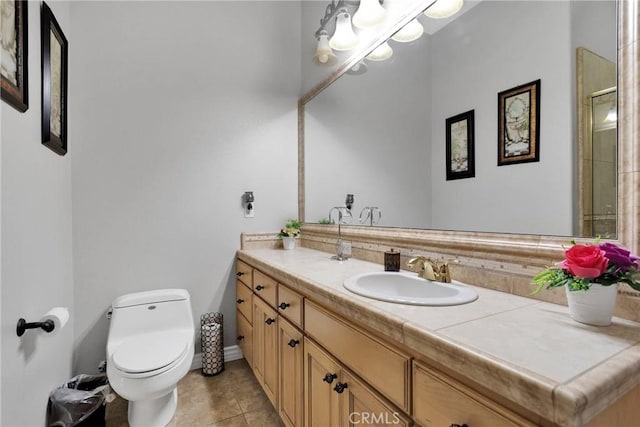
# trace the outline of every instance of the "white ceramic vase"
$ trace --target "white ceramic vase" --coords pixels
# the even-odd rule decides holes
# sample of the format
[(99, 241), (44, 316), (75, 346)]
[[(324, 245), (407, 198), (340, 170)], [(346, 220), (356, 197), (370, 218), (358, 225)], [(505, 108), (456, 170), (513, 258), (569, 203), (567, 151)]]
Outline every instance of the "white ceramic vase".
[(283, 244), (283, 248), (286, 250), (291, 250), (295, 249), (295, 238), (293, 237), (283, 237), (282, 240)]
[(570, 315), (572, 319), (578, 322), (596, 326), (606, 326), (610, 324), (614, 312), (617, 294), (617, 285), (605, 286), (595, 283), (591, 283), (589, 290), (585, 291), (582, 290), (570, 291), (568, 286), (565, 287)]

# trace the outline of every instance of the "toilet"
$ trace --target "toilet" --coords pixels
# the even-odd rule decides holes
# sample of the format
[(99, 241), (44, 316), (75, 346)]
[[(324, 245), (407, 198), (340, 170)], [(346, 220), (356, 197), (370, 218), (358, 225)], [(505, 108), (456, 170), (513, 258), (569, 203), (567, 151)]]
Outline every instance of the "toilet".
[(146, 427), (165, 426), (171, 421), (177, 407), (177, 382), (184, 377), (190, 368), (194, 354), (194, 336), (195, 332), (189, 293), (182, 289), (164, 289), (122, 295), (112, 302), (112, 314), (107, 343), (107, 375), (111, 386), (120, 396), (129, 401), (128, 410), (128, 420), (131, 427), (142, 426)]

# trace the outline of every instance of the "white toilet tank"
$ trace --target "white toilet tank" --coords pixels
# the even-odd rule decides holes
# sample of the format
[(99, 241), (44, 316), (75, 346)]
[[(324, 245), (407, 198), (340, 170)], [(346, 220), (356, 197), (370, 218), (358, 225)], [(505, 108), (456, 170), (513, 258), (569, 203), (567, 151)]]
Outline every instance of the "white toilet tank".
[(183, 289), (163, 289), (158, 290), (134, 293), (121, 296), (115, 299), (112, 304), (112, 315), (108, 340), (111, 343), (140, 334), (144, 334), (157, 331), (165, 331), (173, 329), (194, 330), (194, 325), (189, 293)]

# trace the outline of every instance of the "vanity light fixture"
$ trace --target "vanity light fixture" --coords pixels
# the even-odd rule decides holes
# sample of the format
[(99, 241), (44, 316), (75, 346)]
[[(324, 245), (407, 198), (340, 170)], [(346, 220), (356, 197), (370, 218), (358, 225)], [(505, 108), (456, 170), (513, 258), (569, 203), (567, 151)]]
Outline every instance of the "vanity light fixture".
[[(320, 21), (320, 26), (314, 35), (318, 42), (314, 60), (315, 64), (329, 66), (338, 62), (332, 50), (347, 51), (356, 47), (359, 41), (358, 35), (354, 31), (352, 24), (360, 28), (369, 28), (376, 25), (384, 20), (386, 16), (386, 11), (382, 5), (384, 0), (332, 0), (326, 8), (324, 17)], [(335, 22), (335, 29), (331, 37), (330, 26)], [(352, 19), (351, 11), (358, 7)]]
[(353, 16), (353, 25), (361, 29), (371, 28), (382, 22), (386, 16), (386, 11), (379, 2), (378, 0), (360, 0), (360, 4), (357, 11)]
[(424, 32), (424, 28), (417, 18), (408, 23), (391, 37), (393, 41), (405, 43), (411, 42), (416, 40), (422, 36)]
[(424, 13), (428, 17), (436, 19), (440, 19), (447, 18), (455, 14), (462, 8), (463, 4), (463, 0), (438, 0), (428, 8)]
[(329, 41), (330, 48), (341, 51), (347, 51), (353, 49), (358, 43), (358, 37), (354, 32), (351, 24), (350, 15), (345, 7), (339, 11), (339, 12), (336, 18), (336, 29)]
[(389, 42), (384, 42), (371, 52), (370, 54), (366, 56), (366, 59), (373, 61), (384, 61), (390, 58), (393, 54), (393, 50), (388, 43)]

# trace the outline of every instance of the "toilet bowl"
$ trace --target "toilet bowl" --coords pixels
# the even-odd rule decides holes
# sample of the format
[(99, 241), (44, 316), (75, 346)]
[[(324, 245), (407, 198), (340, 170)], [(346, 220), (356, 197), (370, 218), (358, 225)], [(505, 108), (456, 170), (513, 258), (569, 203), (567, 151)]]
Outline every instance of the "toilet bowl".
[(129, 401), (128, 420), (131, 427), (142, 426), (146, 427), (165, 426), (171, 421), (177, 407), (177, 383), (189, 370), (194, 354), (194, 336), (195, 332), (189, 293), (182, 289), (163, 289), (129, 294), (116, 298), (112, 304), (112, 314), (107, 343), (107, 375), (111, 386), (120, 396)]

